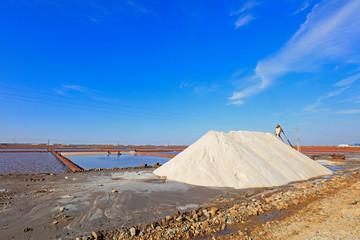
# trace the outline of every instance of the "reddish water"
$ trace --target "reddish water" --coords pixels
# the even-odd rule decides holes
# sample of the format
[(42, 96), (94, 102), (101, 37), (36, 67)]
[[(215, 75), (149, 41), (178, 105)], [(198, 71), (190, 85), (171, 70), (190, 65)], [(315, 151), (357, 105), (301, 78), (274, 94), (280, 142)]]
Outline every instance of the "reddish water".
[(63, 165), (50, 153), (0, 153), (0, 174), (22, 174), (29, 173), (27, 174), (40, 173), (59, 173), (65, 171)]

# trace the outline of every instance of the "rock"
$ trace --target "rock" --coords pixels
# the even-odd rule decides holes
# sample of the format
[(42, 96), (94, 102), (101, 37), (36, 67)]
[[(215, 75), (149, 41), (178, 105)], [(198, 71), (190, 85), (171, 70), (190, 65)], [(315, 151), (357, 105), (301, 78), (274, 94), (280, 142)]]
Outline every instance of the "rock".
[(142, 167), (147, 167), (148, 166), (145, 162), (144, 164), (143, 162)]
[(62, 199), (75, 198), (75, 196), (65, 195), (64, 195), (60, 197)]
[(223, 224), (222, 223), (221, 230), (225, 230), (226, 226), (227, 225)]
[(130, 232), (131, 236), (135, 236), (136, 234), (136, 230), (133, 226), (131, 229), (130, 227)]
[(168, 234), (174, 234), (176, 232), (172, 229), (170, 228), (167, 230)]
[(99, 239), (101, 235), (99, 232), (92, 231), (91, 235), (96, 239)]
[(117, 193), (119, 191), (115, 190), (112, 190), (111, 193)]
[(210, 215), (206, 209), (203, 209), (202, 213), (203, 212), (205, 216), (209, 218), (210, 216)]
[(64, 212), (66, 210), (65, 207), (60, 207), (59, 210), (59, 212)]
[(202, 222), (201, 225), (205, 228), (209, 227), (209, 223), (206, 221)]
[(34, 230), (31, 228), (30, 228), (27, 227), (23, 229), (22, 232), (25, 232), (23, 233), (32, 231)]
[(167, 216), (166, 217), (166, 221), (170, 221), (172, 218), (173, 217), (169, 215)]
[(232, 224), (236, 223), (236, 221), (234, 217), (231, 217), (227, 219), (226, 223), (228, 224)]
[(216, 207), (211, 207), (211, 209), (210, 210), (214, 212), (216, 212), (220, 209)]

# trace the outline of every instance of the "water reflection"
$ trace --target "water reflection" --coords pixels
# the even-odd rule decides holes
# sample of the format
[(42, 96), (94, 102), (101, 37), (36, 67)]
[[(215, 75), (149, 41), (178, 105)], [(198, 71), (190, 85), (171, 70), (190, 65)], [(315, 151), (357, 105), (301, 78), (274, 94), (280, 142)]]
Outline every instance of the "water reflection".
[(158, 162), (162, 164), (166, 163), (171, 158), (153, 156), (139, 155), (121, 154), (123, 155), (112, 154), (110, 155), (82, 155), (68, 156), (73, 162), (86, 169), (99, 168), (112, 168), (129, 167), (142, 166), (143, 162), (149, 165), (153, 165)]
[(45, 152), (43, 153), (0, 153), (0, 174), (10, 174), (8, 173), (17, 174), (22, 174), (45, 173), (59, 173), (65, 171), (63, 165), (50, 153)]

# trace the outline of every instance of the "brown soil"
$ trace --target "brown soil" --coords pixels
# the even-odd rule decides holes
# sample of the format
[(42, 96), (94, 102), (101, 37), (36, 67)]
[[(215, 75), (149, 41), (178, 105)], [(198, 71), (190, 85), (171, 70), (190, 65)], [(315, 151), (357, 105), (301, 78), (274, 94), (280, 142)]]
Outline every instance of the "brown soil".
[(274, 215), (270, 218), (264, 221), (256, 219), (242, 226), (238, 226), (235, 233), (233, 233), (228, 236), (217, 236), (216, 239), (296, 239), (300, 240), (315, 239), (360, 239), (360, 178), (359, 173), (356, 173), (357, 177), (341, 184), (334, 180), (333, 184), (334, 188), (324, 190), (321, 194), (310, 199), (297, 206), (292, 207), (280, 214)]

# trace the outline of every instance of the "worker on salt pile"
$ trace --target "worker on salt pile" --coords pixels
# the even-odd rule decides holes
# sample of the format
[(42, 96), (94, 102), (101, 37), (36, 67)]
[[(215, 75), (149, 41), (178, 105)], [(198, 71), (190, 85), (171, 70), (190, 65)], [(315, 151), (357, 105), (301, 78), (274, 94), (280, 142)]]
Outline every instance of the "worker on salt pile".
[(275, 131), (275, 136), (279, 136), (279, 138), (282, 131), (283, 133), (283, 131), (280, 125), (277, 125)]

